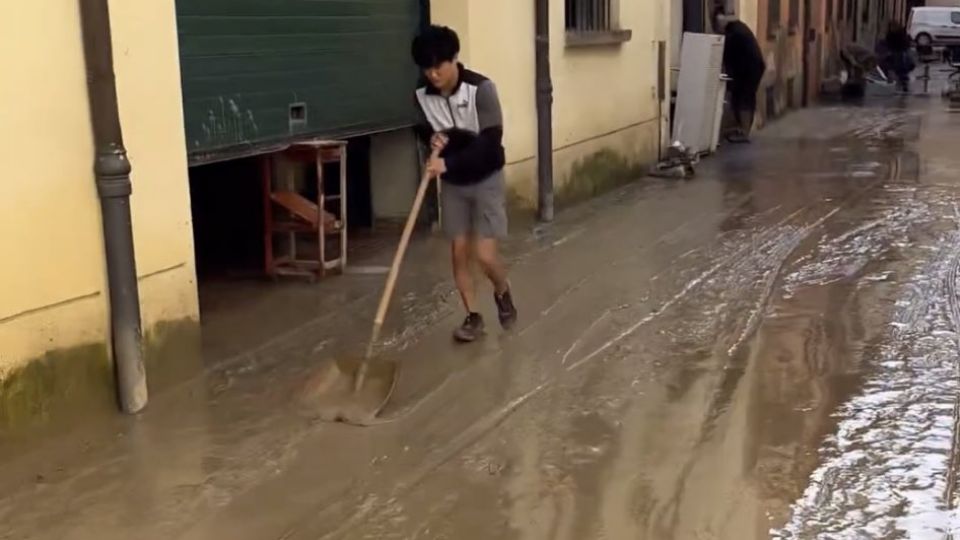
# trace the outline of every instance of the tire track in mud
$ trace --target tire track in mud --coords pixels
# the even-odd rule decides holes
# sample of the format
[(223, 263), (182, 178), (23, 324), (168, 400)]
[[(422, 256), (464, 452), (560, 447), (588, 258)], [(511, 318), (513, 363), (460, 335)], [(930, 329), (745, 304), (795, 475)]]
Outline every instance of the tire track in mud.
[[(693, 291), (708, 286), (714, 290), (718, 284), (726, 284), (722, 296), (731, 300), (709, 298), (708, 303), (719, 302), (724, 312), (741, 313), (739, 309), (729, 306), (730, 300), (737, 305), (743, 297), (757, 292), (755, 300), (746, 314), (746, 320), (737, 322), (733, 341), (723, 339), (724, 330), (718, 327), (713, 330), (720, 339), (711, 356), (724, 359), (722, 383), (717, 386), (713, 401), (704, 409), (705, 415), (700, 422), (701, 430), (698, 440), (690, 450), (690, 457), (680, 468), (678, 479), (675, 483), (677, 490), (654, 512), (658, 517), (651, 516), (657, 530), (665, 538), (675, 533), (682, 519), (680, 508), (685, 499), (688, 480), (698, 463), (701, 448), (708, 443), (716, 421), (728, 406), (736, 386), (725, 384), (727, 376), (740, 377), (743, 373), (742, 368), (736, 375), (737, 366), (731, 365), (738, 351), (758, 329), (785, 267), (797, 249), (843, 209), (856, 203), (883, 182), (877, 181), (848, 195), (812, 221), (800, 226), (790, 224), (812, 208), (803, 207), (795, 211), (786, 218), (773, 225), (757, 225), (767, 230), (748, 238), (738, 233), (737, 242), (747, 244), (722, 258), (705, 272), (688, 281), (685, 287), (655, 310), (567, 369), (577, 368), (631, 335), (647, 324), (652, 322), (670, 308), (677, 307), (688, 299)], [(765, 269), (757, 280), (745, 276), (753, 276), (758, 269)], [(737, 286), (736, 281), (746, 281)]]
[[(956, 506), (955, 495), (957, 486), (958, 468), (960, 468), (960, 394), (956, 399), (953, 411), (953, 433), (944, 496), (947, 508), (953, 510)], [(956, 336), (958, 352), (960, 352), (960, 299), (958, 295), (957, 284), (960, 279), (960, 250), (956, 250), (945, 283), (945, 287), (950, 316)], [(960, 224), (960, 211), (955, 205), (954, 210), (955, 218)], [(960, 240), (960, 231), (958, 231), (957, 240)]]
[[(685, 299), (723, 268), (734, 267), (756, 249), (755, 242), (748, 242), (731, 253), (724, 254), (710, 267), (686, 282), (682, 289), (662, 302), (645, 316), (599, 348), (570, 364), (558, 373), (466, 426), (446, 443), (430, 451), (415, 469), (397, 478), (389, 494), (381, 496), (366, 495), (355, 507), (360, 509), (343, 517), (344, 504), (339, 504), (321, 509), (315, 514), (311, 514), (308, 519), (287, 531), (284, 539), (300, 538), (306, 533), (314, 531), (313, 524), (333, 520), (335, 513), (340, 524), (334, 530), (314, 536), (322, 540), (340, 538), (359, 525), (369, 522), (390, 509), (383, 505), (383, 501), (396, 501), (423, 483), (430, 474), (476, 443), (557, 382), (558, 378), (582, 368), (621, 341), (662, 316), (671, 308)], [(776, 242), (785, 227), (812, 209), (805, 205), (782, 218), (761, 234), (763, 244)], [(841, 209), (839, 204), (806, 228), (818, 226)], [(676, 260), (681, 260), (717, 242), (713, 241), (678, 256)], [(404, 420), (412, 409), (405, 409), (396, 417), (392, 417), (387, 421)], [(681, 225), (664, 236), (675, 234), (688, 225)], [(600, 319), (609, 318), (610, 310), (600, 314)], [(582, 279), (573, 286), (579, 288), (584, 284)], [(366, 502), (373, 498), (377, 502)], [(596, 326), (595, 320), (589, 327)], [(539, 324), (535, 320), (531, 325)]]
[[(641, 329), (657, 320), (667, 311), (684, 301), (722, 270), (740, 268), (746, 260), (757, 261), (749, 255), (758, 253), (758, 243), (762, 248), (773, 247), (762, 259), (764, 263), (774, 265), (764, 275), (761, 293), (736, 339), (722, 347), (728, 356), (736, 352), (761, 324), (763, 314), (786, 262), (796, 248), (815, 231), (844, 208), (888, 180), (884, 178), (873, 181), (847, 193), (833, 206), (806, 225), (794, 227), (785, 241), (782, 229), (791, 227), (790, 223), (812, 210), (811, 206), (802, 206), (775, 224), (751, 226), (767, 228), (759, 237), (746, 238), (748, 231), (739, 230), (721, 234), (730, 238), (730, 243), (745, 243), (731, 253), (723, 254), (714, 264), (685, 282), (680, 290), (596, 349), (568, 365), (557, 375), (551, 377), (497, 409), (489, 412), (467, 426), (447, 443), (431, 451), (415, 470), (401, 476), (389, 494), (377, 499), (396, 501), (420, 485), (426, 477), (505, 422), (510, 417), (555, 383), (557, 378), (586, 366)], [(321, 538), (335, 538), (363, 522), (380, 514), (377, 510), (349, 515), (336, 530), (325, 534)], [(711, 249), (703, 248), (716, 245), (721, 238), (714, 238), (711, 242), (680, 255), (675, 261), (684, 261), (695, 254), (709, 256)], [(568, 289), (571, 293), (581, 289), (592, 276), (586, 276)], [(662, 236), (657, 245), (687, 226), (683, 224)], [(546, 308), (544, 315), (556, 308), (557, 304), (569, 295), (565, 295)], [(576, 343), (563, 355), (565, 359), (572, 358)], [(600, 321), (610, 317), (610, 309), (599, 314)], [(587, 331), (599, 325), (595, 319), (587, 327)], [(527, 332), (528, 327), (519, 332), (521, 336)], [(771, 212), (781, 210), (779, 206)]]
[(850, 201), (844, 201), (808, 225), (784, 233), (780, 231), (765, 241), (750, 247), (751, 252), (763, 254), (759, 258), (745, 257), (731, 267), (731, 272), (738, 273), (739, 268), (746, 274), (749, 268), (766, 268), (759, 280), (759, 292), (737, 336), (732, 342), (721, 340), (714, 350), (713, 357), (723, 359), (723, 373), (710, 403), (704, 410), (704, 415), (700, 422), (699, 434), (679, 472), (675, 483), (676, 489), (657, 512), (659, 516), (653, 518), (658, 532), (674, 537), (682, 521), (682, 507), (691, 478), (702, 456), (701, 450), (709, 443), (717, 422), (731, 402), (736, 386), (726, 379), (733, 377), (739, 379), (744, 373), (744, 366), (736, 365), (736, 355), (762, 324), (764, 314), (776, 289), (776, 285), (781, 279), (783, 270), (796, 250)]
[[(755, 246), (751, 243), (722, 258), (706, 270), (685, 283), (680, 290), (646, 315), (635, 322), (596, 349), (566, 367), (566, 371), (573, 371), (593, 360), (642, 328), (663, 315), (668, 310), (683, 300), (693, 291), (701, 286), (726, 266), (736, 267), (738, 261), (742, 260), (754, 250)], [(807, 211), (809, 207), (801, 207), (773, 226), (768, 229), (768, 234), (772, 236), (771, 242), (776, 242), (776, 237), (780, 229)], [(830, 212), (830, 216), (837, 211), (838, 207)], [(684, 254), (677, 259), (682, 259), (689, 254)]]
[[(808, 206), (800, 207), (773, 224), (765, 226), (764, 231), (745, 242), (744, 231), (730, 232), (736, 238), (731, 241), (742, 245), (723, 255), (710, 267), (688, 280), (679, 291), (664, 300), (655, 308), (602, 345), (574, 362), (564, 366), (563, 370), (500, 407), (484, 415), (457, 434), (446, 444), (433, 450), (413, 471), (398, 478), (389, 494), (375, 498), (380, 501), (396, 501), (423, 483), (430, 474), (449, 462), (462, 452), (476, 443), (545, 391), (554, 386), (560, 376), (583, 368), (609, 351), (618, 343), (665, 315), (670, 309), (684, 301), (724, 269), (735, 274), (743, 274), (736, 270), (744, 265), (746, 261), (757, 262), (751, 255), (762, 254), (761, 259), (774, 266), (774, 271), (767, 273), (770, 282), (774, 282), (782, 266), (792, 252), (807, 236), (820, 227), (862, 192), (858, 191), (854, 197), (845, 199), (812, 221), (802, 226), (791, 225), (813, 209)], [(355, 527), (376, 517), (381, 512), (364, 505), (365, 510), (347, 517), (335, 530), (318, 537), (324, 539), (339, 538)], [(680, 255), (677, 259), (683, 259), (716, 243), (715, 241)], [(766, 284), (763, 297), (768, 298), (774, 286)], [(611, 309), (600, 313), (599, 320), (609, 319)], [(343, 510), (339, 507), (320, 511), (325, 515)], [(752, 331), (748, 325), (741, 332), (747, 337)], [(757, 309), (761, 312), (766, 300), (760, 299)], [(772, 249), (772, 254), (764, 248), (780, 245), (780, 250)], [(759, 314), (751, 318), (755, 327), (759, 321)], [(302, 531), (291, 531), (290, 539), (298, 536)], [(587, 329), (599, 325), (595, 319)], [(784, 240), (784, 229), (788, 229), (788, 239)], [(573, 354), (571, 349), (564, 354), (568, 358)], [(383, 506), (382, 512), (391, 511)], [(677, 232), (682, 226), (667, 234)]]
[[(813, 223), (796, 231), (784, 238), (775, 238), (760, 247), (770, 255), (758, 261), (749, 258), (737, 266), (744, 267), (744, 271), (751, 267), (770, 268), (763, 275), (761, 289), (756, 302), (738, 336), (725, 351), (714, 351), (714, 355), (727, 357), (724, 379), (717, 387), (717, 393), (711, 405), (706, 409), (707, 415), (703, 420), (700, 440), (691, 452), (691, 457), (685, 466), (677, 483), (678, 491), (671, 500), (670, 505), (673, 509), (673, 527), (668, 526), (666, 530), (675, 530), (679, 522), (679, 511), (688, 477), (692, 474), (698, 460), (699, 449), (709, 443), (712, 430), (716, 427), (716, 423), (731, 402), (736, 384), (729, 383), (725, 378), (742, 376), (744, 367), (737, 365), (737, 353), (758, 330), (763, 322), (763, 316), (779, 283), (785, 281), (784, 268), (799, 247), (819, 228), (845, 208), (856, 204), (892, 178), (898, 178), (901, 171), (897, 169), (844, 198), (839, 204)], [(914, 214), (909, 211), (901, 215), (886, 216), (855, 228), (835, 240), (841, 242), (857, 236), (858, 232), (873, 228), (883, 229), (881, 244), (886, 245), (896, 233), (896, 224), (909, 223)], [(868, 257), (857, 265), (862, 269), (872, 257)], [(808, 255), (797, 260), (801, 261), (812, 257)]]
[[(512, 415), (556, 382), (556, 376), (546, 380), (497, 409), (486, 414), (467, 426), (446, 443), (432, 451), (413, 471), (398, 478), (389, 496), (366, 495), (355, 505), (359, 510), (347, 516), (336, 529), (316, 536), (321, 539), (338, 538), (357, 526), (389, 510), (383, 503), (397, 500), (416, 488), (432, 473), (501, 425)], [(653, 310), (634, 331), (656, 319), (722, 268), (733, 265), (751, 251), (756, 251), (756, 245), (750, 244), (735, 252), (723, 255), (712, 268), (689, 281), (682, 291)], [(545, 317), (592, 280), (597, 278), (597, 274), (590, 274), (576, 281), (540, 313), (540, 316), (508, 339), (512, 342), (543, 322)], [(615, 261), (616, 265), (643, 258), (644, 253), (670, 242), (695, 223), (708, 219), (706, 214), (692, 221), (686, 221), (664, 232), (656, 242)], [(424, 399), (395, 413), (384, 421), (392, 423), (404, 420), (443, 389), (438, 387)], [(776, 238), (777, 231), (811, 209), (803, 206), (777, 221), (766, 234)], [(307, 520), (289, 529), (283, 538), (299, 538), (316, 523), (317, 514), (311, 514)], [(697, 254), (707, 252), (717, 239), (681, 254), (667, 264), (667, 269)], [(319, 521), (340, 520), (344, 512), (344, 504), (336, 504), (321, 509), (318, 514), (327, 518)], [(780, 204), (772, 208), (750, 215), (749, 219), (762, 221), (784, 210)], [(624, 306), (603, 311), (588, 327), (589, 331)], [(732, 243), (742, 242), (745, 231), (730, 231), (722, 235)], [(568, 244), (566, 235), (537, 251), (541, 253)], [(467, 376), (468, 372), (460, 372), (443, 382), (441, 386), (446, 387)], [(566, 367), (566, 372), (574, 371), (596, 357), (595, 355)], [(740, 197), (735, 207), (742, 210), (749, 201), (750, 195)], [(529, 257), (513, 259), (513, 264), (523, 264)], [(575, 342), (565, 355), (568, 359), (576, 349)], [(571, 240), (581, 236), (577, 233)]]
[[(931, 189), (926, 200), (915, 200), (883, 227), (904, 236), (898, 243), (892, 236), (887, 241), (904, 250), (899, 263), (909, 262), (903, 281), (894, 284), (895, 303), (889, 330), (879, 338), (879, 343), (865, 352), (861, 363), (871, 371), (855, 395), (837, 408), (834, 416), (839, 419), (835, 434), (829, 436), (819, 449), (819, 464), (802, 496), (793, 505), (792, 516), (783, 529), (770, 531), (773, 538), (872, 538), (883, 539), (949, 536), (959, 528), (955, 512), (960, 412), (957, 351), (960, 346), (960, 300), (957, 295), (957, 285), (960, 280), (960, 216), (955, 212), (944, 212), (940, 194)], [(828, 272), (803, 276), (814, 283), (829, 283), (835, 278)], [(949, 224), (951, 232), (929, 236), (918, 244), (915, 237)]]
[[(783, 273), (784, 268), (796, 250), (819, 229), (846, 207), (852, 206), (881, 186), (886, 180), (878, 180), (853, 193), (813, 223), (794, 232), (785, 239), (775, 238), (763, 245), (770, 255), (757, 264), (765, 263), (772, 265), (762, 278), (762, 289), (739, 335), (723, 353), (727, 359), (726, 370), (744, 368), (735, 364), (737, 354), (751, 337), (755, 335), (763, 321), (763, 316), (777, 287), (778, 282), (788, 279)], [(892, 221), (889, 215), (861, 226), (838, 237), (835, 241), (839, 242), (854, 236), (859, 232)], [(731, 395), (719, 394), (710, 410), (714, 411), (713, 417), (719, 415), (731, 399)], [(810, 255), (797, 259), (801, 262)], [(909, 215), (900, 220), (908, 221)], [(751, 262), (748, 258), (745, 265)]]
[[(599, 273), (592, 273), (582, 277), (571, 285), (564, 288), (551, 303), (539, 312), (539, 316), (533, 319), (525, 326), (506, 336), (504, 346), (515, 345), (518, 340), (525, 337), (547, 320), (547, 316), (571, 300), (573, 295), (598, 278)], [(686, 230), (709, 219), (710, 214), (704, 214), (664, 231), (652, 244), (638, 245), (635, 251), (629, 249), (623, 250), (627, 254), (611, 262), (609, 267), (617, 267), (641, 260), (650, 253), (676, 240)], [(455, 371), (414, 403), (397, 408), (384, 418), (382, 423), (393, 423), (413, 414), (428, 401), (438, 395), (448, 386), (468, 376), (465, 371)], [(535, 255), (557, 249), (582, 236), (584, 229), (579, 228), (552, 241), (547, 233), (540, 233), (539, 240), (546, 240), (546, 243), (529, 252), (510, 258), (510, 265), (518, 267), (526, 263)], [(622, 304), (605, 310), (589, 324), (587, 330), (581, 333), (581, 339), (575, 341), (562, 356), (561, 367), (576, 352), (587, 333), (616, 312), (625, 310), (630, 305)], [(401, 346), (395, 346), (393, 337), (386, 343), (393, 353), (411, 345), (429, 329), (431, 325), (417, 324), (417, 332), (404, 332), (409, 341)], [(784, 210), (781, 204), (750, 215), (744, 218), (752, 222), (760, 222)], [(665, 266), (669, 268), (703, 251), (712, 244), (704, 244), (681, 254)], [(753, 197), (748, 194), (737, 197), (732, 203), (735, 212), (745, 211)], [(789, 221), (810, 208), (802, 207), (778, 223)], [(730, 231), (721, 235), (734, 237), (731, 242), (737, 241), (736, 235), (745, 231)], [(437, 285), (441, 288), (448, 287), (451, 294), (456, 292), (450, 283)], [(531, 242), (538, 240), (536, 232), (525, 240)], [(655, 281), (670, 270), (664, 270), (650, 280)], [(430, 319), (433, 325), (443, 317), (435, 316)], [(628, 191), (624, 190), (610, 195), (615, 197)]]
[[(883, 176), (849, 192), (811, 222), (800, 226), (790, 225), (814, 210), (823, 210), (815, 206), (802, 205), (772, 224), (764, 223), (768, 218), (784, 209), (780, 205), (746, 217), (753, 221), (749, 228), (763, 228), (763, 232), (756, 234), (747, 229), (724, 232), (720, 237), (676, 257), (654, 280), (682, 261), (687, 262), (696, 255), (710, 256), (711, 248), (719, 243), (740, 244), (734, 251), (723, 254), (707, 269), (687, 280), (678, 291), (606, 342), (579, 359), (564, 366), (564, 371), (546, 380), (499, 408), (486, 414), (468, 426), (444, 446), (436, 449), (416, 470), (400, 479), (387, 499), (396, 500), (422, 483), (427, 476), (506, 421), (511, 416), (553, 385), (564, 372), (574, 372), (589, 364), (644, 327), (654, 322), (690, 296), (725, 268), (737, 273), (734, 269), (749, 266), (739, 273), (746, 275), (758, 264), (773, 265), (764, 275), (762, 290), (736, 340), (724, 346), (724, 353), (731, 357), (757, 329), (783, 268), (795, 248), (844, 208), (855, 203), (889, 179)], [(371, 517), (369, 513), (348, 518), (337, 531), (326, 534), (321, 538), (335, 538), (360, 522)], [(645, 247), (651, 250), (689, 227), (691, 223), (684, 223), (664, 234), (655, 244)], [(578, 281), (568, 289), (571, 293), (584, 287), (595, 275), (590, 275)], [(548, 314), (569, 296), (564, 295), (544, 310)], [(708, 410), (715, 411), (723, 409), (723, 396), (718, 396), (718, 401)], [(572, 357), (577, 344), (573, 344), (563, 355), (567, 361)], [(538, 325), (542, 319), (538, 319), (519, 332), (519, 336), (526, 334), (530, 327)], [(600, 312), (599, 320), (610, 319), (610, 309)], [(703, 440), (707, 437), (709, 419), (705, 419)], [(587, 327), (587, 331), (599, 325), (595, 318)], [(627, 257), (631, 260), (641, 257), (641, 252)], [(744, 196), (740, 205), (746, 204), (750, 196)], [(751, 255), (762, 254), (760, 262)], [(783, 229), (792, 229), (785, 238)]]

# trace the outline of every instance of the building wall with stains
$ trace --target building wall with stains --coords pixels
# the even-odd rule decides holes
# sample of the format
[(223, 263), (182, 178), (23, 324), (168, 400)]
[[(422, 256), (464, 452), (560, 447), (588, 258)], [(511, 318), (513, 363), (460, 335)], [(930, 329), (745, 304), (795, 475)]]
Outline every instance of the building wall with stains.
[(804, 79), (805, 89), (808, 104), (816, 101), (825, 78), (836, 75), (839, 69), (839, 43), (836, 38), (838, 32), (836, 0), (818, 0), (811, 3), (810, 14), (810, 19), (807, 25), (808, 32), (806, 44), (810, 67)]
[(741, 19), (744, 22), (752, 29), (756, 30), (759, 23), (759, 9), (757, 0), (739, 0), (740, 7), (738, 12)]
[(711, 31), (715, 31), (713, 27), (714, 22), (713, 15), (720, 9), (729, 14), (735, 14), (739, 20), (743, 22), (753, 30), (756, 31), (757, 25), (758, 0), (714, 0), (712, 9), (710, 11), (710, 25)]
[(791, 3), (800, 4), (800, 0), (760, 0), (758, 12), (757, 37), (765, 56), (767, 72), (761, 87), (758, 102), (758, 114), (760, 122), (766, 122), (787, 110), (801, 105), (804, 81), (803, 64), (804, 28), (803, 9), (796, 9)]
[(736, 14), (738, 18), (756, 32), (758, 21), (758, 0), (728, 0), (727, 3), (728, 8), (727, 11), (731, 11), (730, 6), (733, 6), (732, 12)]
[[(4, 163), (4, 181), (0, 183), (0, 244), (4, 249), (4, 264), (0, 266), (0, 430), (51, 420), (64, 413), (81, 409), (80, 403), (114, 409), (112, 370), (110, 366), (106, 279), (99, 203), (93, 178), (93, 148), (77, 2), (11, 2), (5, 10), (0, 38), (0, 60), (10, 77), (0, 88), (0, 162)], [(196, 357), (198, 313), (178, 61), (174, 0), (131, 2), (112, 0), (110, 4), (120, 114), (133, 171), (132, 216), (150, 383), (155, 386)]]
[[(611, 9), (619, 27), (633, 32), (629, 41), (605, 45), (573, 46), (566, 33), (564, 0), (550, 0), (551, 64), (554, 88), (553, 127), (556, 195), (561, 202), (586, 196), (616, 182), (637, 177), (644, 167), (657, 159), (662, 133), (666, 133), (667, 115), (658, 94), (658, 69), (664, 69), (664, 86), (669, 85), (668, 62), (659, 65), (658, 41), (665, 41), (665, 59), (669, 59), (670, 1), (666, 0), (631, 2), (612, 0)], [(462, 36), (462, 60), (470, 67), (484, 73), (496, 83), (504, 111), (508, 183), (517, 200), (527, 206), (535, 204), (537, 191), (534, 3), (511, 0), (431, 0), (431, 18), (434, 23), (451, 26)], [(663, 88), (664, 95), (669, 96), (669, 88)]]
[(905, 0), (855, 0), (850, 3), (855, 6), (856, 16), (853, 22), (855, 26), (854, 31), (854, 37), (858, 43), (871, 49), (877, 45), (878, 41), (883, 39), (891, 21), (897, 21), (905, 24), (909, 13), (909, 3)]
[(761, 121), (775, 117), (787, 110), (815, 102), (825, 80), (838, 74), (840, 69), (839, 50), (845, 43), (856, 42), (872, 50), (883, 37), (891, 20), (905, 22), (909, 4), (904, 0), (760, 0), (756, 2), (757, 23), (756, 30), (767, 61), (767, 75), (762, 85), (759, 105)]

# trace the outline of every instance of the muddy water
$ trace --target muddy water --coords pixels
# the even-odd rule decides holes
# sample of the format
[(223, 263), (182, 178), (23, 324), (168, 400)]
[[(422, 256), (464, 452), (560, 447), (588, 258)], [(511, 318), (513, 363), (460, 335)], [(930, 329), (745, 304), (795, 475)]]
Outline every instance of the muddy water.
[[(836, 423), (815, 456), (818, 464), (788, 523), (774, 535), (785, 538), (952, 538), (960, 528), (960, 518), (956, 511), (957, 464), (958, 353), (958, 317), (957, 274), (960, 263), (960, 222), (954, 178), (928, 166), (921, 170), (917, 183), (888, 183), (875, 195), (878, 218), (822, 244), (809, 263), (797, 272), (797, 280), (835, 280), (831, 276), (848, 274), (851, 262), (861, 267), (856, 285), (859, 309), (878, 320), (862, 327), (866, 330), (846, 356), (846, 362), (859, 365), (857, 390), (829, 410)], [(932, 149), (942, 143), (943, 132), (932, 132), (919, 145)], [(942, 156), (928, 161), (943, 164)]]
[[(542, 320), (538, 343), (563, 342), (553, 353), (535, 345), (532, 355), (510, 354), (515, 399), (470, 442), (400, 492), (338, 528), (317, 527), (332, 538), (834, 538), (939, 538), (952, 531), (954, 405), (957, 394), (955, 287), (960, 241), (955, 188), (925, 184), (913, 146), (918, 140), (920, 117), (901, 111), (859, 111), (846, 123), (855, 127), (824, 140), (772, 140), (750, 157), (720, 164), (725, 204), (712, 224), (719, 232), (711, 244), (653, 261), (646, 250), (618, 255), (555, 300), (548, 312), (567, 321)], [(676, 228), (658, 239), (657, 254), (669, 252)], [(633, 280), (648, 285), (607, 293), (610, 284)], [(588, 317), (557, 311), (593, 311)], [(660, 267), (650, 276), (637, 267)]]
[(404, 375), (384, 425), (366, 430), (318, 424), (293, 401), (317, 358), (340, 353), (348, 341), (366, 339), (363, 313), (373, 310), (361, 284), (342, 293), (351, 310), (337, 326), (320, 319), (196, 383), (155, 401), (147, 416), (105, 428), (102, 442), (50, 460), (48, 451), (0, 468), (0, 538), (365, 539), (579, 539), (943, 538), (956, 529), (958, 352), (960, 314), (957, 293), (960, 262), (959, 157), (948, 141), (955, 127), (930, 104), (923, 107), (830, 108), (796, 114), (765, 131), (754, 146), (731, 149), (702, 164), (696, 181), (640, 183), (563, 214), (555, 225), (519, 235), (508, 246), (523, 321), (512, 334), (494, 331), (474, 347), (452, 348), (448, 331), (460, 318), (455, 296), (445, 277), (441, 243), (415, 245), (397, 309), (392, 315), (387, 351), (404, 363)]

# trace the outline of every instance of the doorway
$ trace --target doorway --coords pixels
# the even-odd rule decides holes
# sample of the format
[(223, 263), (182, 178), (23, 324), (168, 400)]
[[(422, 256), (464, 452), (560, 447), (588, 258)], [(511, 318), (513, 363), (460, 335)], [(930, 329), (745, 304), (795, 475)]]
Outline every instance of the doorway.
[(818, 39), (816, 28), (813, 24), (812, 9), (812, 0), (802, 0), (803, 4), (802, 9), (803, 20), (801, 37), (803, 78), (801, 103), (803, 107), (809, 106), (811, 99), (812, 87), (815, 83), (816, 76), (815, 63), (816, 57), (812, 48), (816, 46)]
[(704, 4), (704, 0), (683, 0), (682, 10), (683, 18), (683, 31), (701, 33), (708, 31), (707, 20)]

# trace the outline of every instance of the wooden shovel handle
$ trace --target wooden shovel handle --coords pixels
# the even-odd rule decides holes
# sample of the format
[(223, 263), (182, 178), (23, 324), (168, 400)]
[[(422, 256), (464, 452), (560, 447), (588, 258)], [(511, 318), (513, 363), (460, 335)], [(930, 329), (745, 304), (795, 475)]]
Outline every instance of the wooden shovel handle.
[[(402, 263), (428, 187), (431, 180), (429, 173), (425, 170), (421, 180), (410, 212), (408, 217), (391, 267), (387, 278), (386, 283), (374, 321), (375, 331), (383, 325), (386, 316)], [(431, 155), (431, 159), (438, 157), (439, 152), (435, 149)]]

